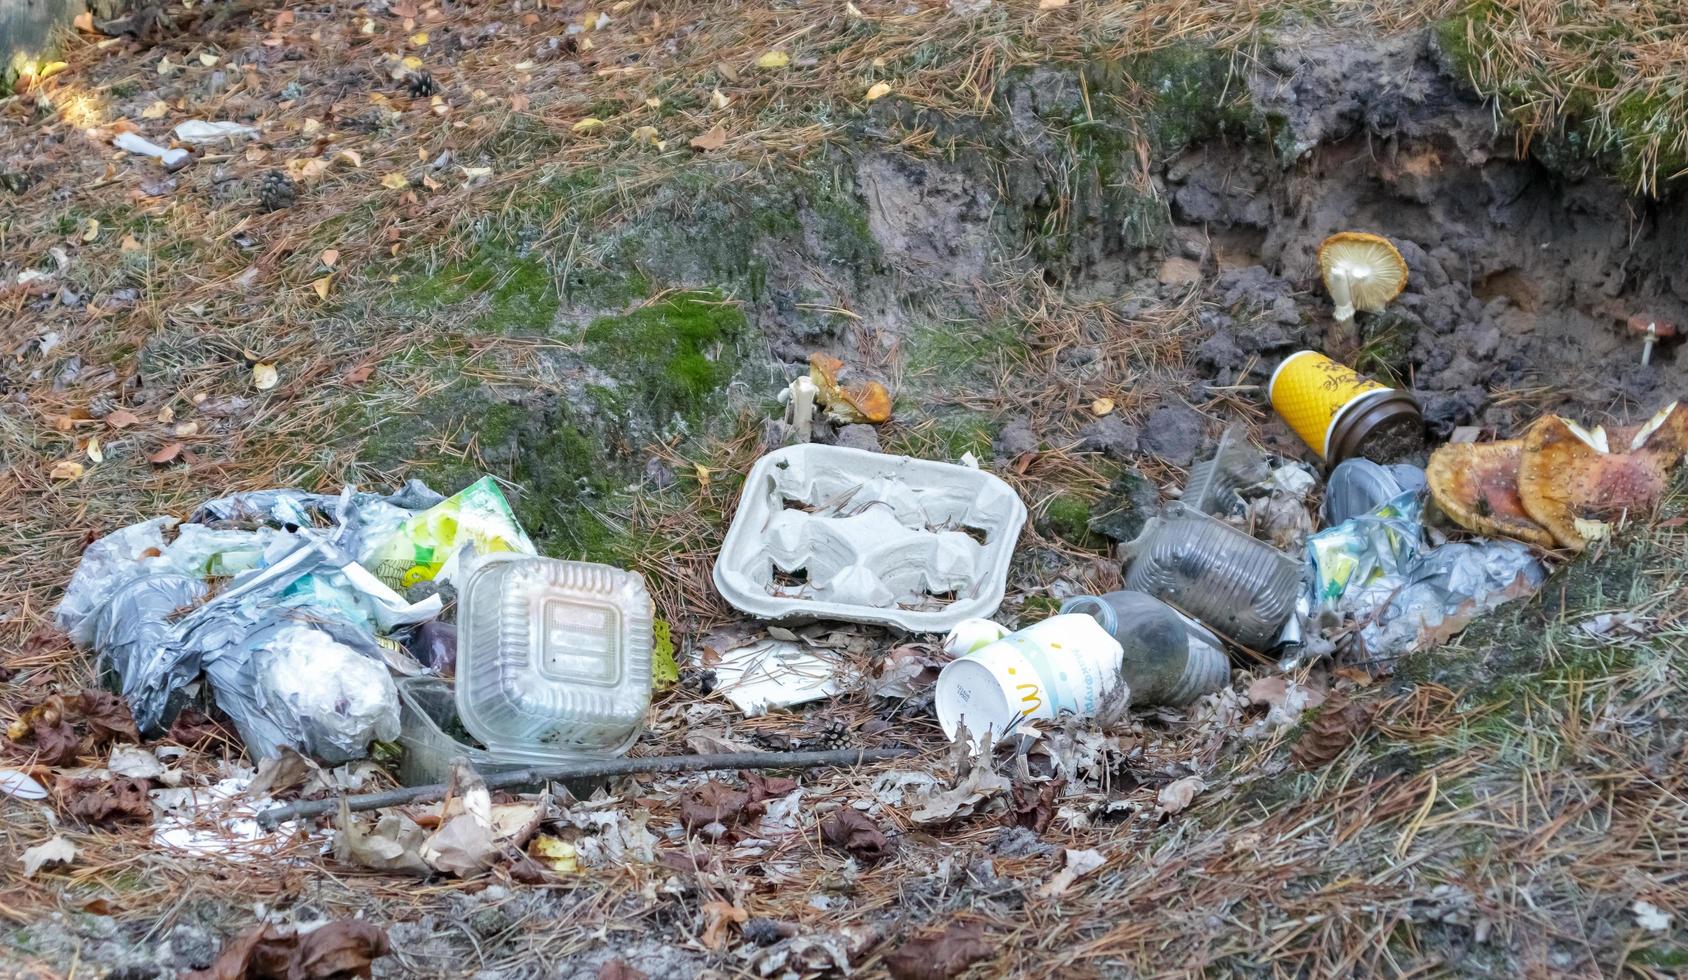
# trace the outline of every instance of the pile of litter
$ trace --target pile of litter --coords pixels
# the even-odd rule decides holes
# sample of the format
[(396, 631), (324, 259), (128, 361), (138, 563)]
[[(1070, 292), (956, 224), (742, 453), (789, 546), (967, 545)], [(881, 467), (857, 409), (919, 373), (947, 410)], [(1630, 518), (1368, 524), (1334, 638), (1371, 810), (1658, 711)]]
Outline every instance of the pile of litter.
[[(719, 594), (750, 620), (696, 636), (674, 637), (637, 572), (539, 555), (490, 477), (445, 498), (414, 481), (391, 495), (267, 490), (208, 500), (185, 521), (163, 516), (118, 530), (89, 545), (56, 613), (59, 626), (94, 658), (104, 687), (38, 700), (6, 733), (28, 762), (4, 773), (0, 788), (93, 827), (150, 823), (154, 846), (182, 855), (288, 862), (312, 854), (377, 872), (544, 883), (632, 864), (704, 867), (696, 842), (721, 844), (727, 861), (783, 875), (785, 843), (819, 837), (851, 876), (894, 851), (896, 824), (941, 830), (986, 817), (1038, 832), (1177, 815), (1208, 787), (1194, 760), (1159, 760), (1152, 807), (1123, 800), (1112, 780), (1145, 751), (1126, 739), (1166, 712), (1181, 713), (1215, 753), (1228, 732), (1249, 739), (1306, 725), (1291, 758), (1304, 769), (1325, 765), (1353, 743), (1369, 711), (1347, 687), (1308, 684), (1309, 668), (1386, 675), (1402, 656), (1445, 643), (1479, 615), (1541, 588), (1553, 544), (1577, 551), (1611, 534), (1611, 522), (1654, 506), (1688, 445), (1688, 412), (1673, 404), (1644, 425), (1608, 432), (1545, 416), (1517, 440), (1440, 446), (1423, 461), (1421, 420), (1410, 392), (1387, 387), (1314, 350), (1288, 356), (1269, 382), (1271, 404), (1328, 468), (1263, 454), (1237, 424), (1121, 549), (1120, 589), (1059, 596), (1059, 611), (1015, 628), (996, 621), (1028, 509), (1007, 482), (977, 467), (809, 443), (824, 428), (885, 422), (891, 400), (879, 382), (840, 383), (843, 365), (822, 356), (786, 391), (788, 446), (766, 453), (751, 470), (713, 572)], [(252, 957), (339, 956), (361, 969), (388, 949), (385, 934), (343, 921), (289, 932), (263, 927), (230, 943), (214, 970), (235, 970)], [(760, 976), (847, 972), (885, 937), (845, 930), (823, 935), (771, 934), (734, 954)], [(1387, 242), (1358, 235), (1320, 251), (1345, 325), (1401, 288)], [(854, 731), (829, 726), (782, 745), (759, 740), (759, 721), (789, 709), (857, 694), (881, 712)], [(985, 936), (959, 923), (887, 954), (894, 976), (923, 976), (922, 956), (951, 957), (956, 972), (990, 954)], [(231, 723), (255, 768), (225, 762), (216, 779), (187, 780), (178, 764), (199, 725)], [(717, 952), (755, 928), (725, 884), (699, 942)], [(1037, 894), (1056, 898), (1112, 859), (1099, 849), (1067, 848)], [(26, 874), (75, 861), (76, 847), (57, 835), (25, 854)], [(874, 764), (870, 795), (825, 772)], [(688, 754), (657, 756), (652, 730), (681, 734)], [(655, 774), (634, 799), (608, 780), (636, 772)], [(686, 704), (652, 703), (676, 684), (700, 695)], [(932, 719), (949, 742), (918, 744)], [(180, 746), (143, 747), (167, 732)], [(737, 770), (739, 781), (690, 774)], [(96, 752), (104, 768), (75, 768)]]

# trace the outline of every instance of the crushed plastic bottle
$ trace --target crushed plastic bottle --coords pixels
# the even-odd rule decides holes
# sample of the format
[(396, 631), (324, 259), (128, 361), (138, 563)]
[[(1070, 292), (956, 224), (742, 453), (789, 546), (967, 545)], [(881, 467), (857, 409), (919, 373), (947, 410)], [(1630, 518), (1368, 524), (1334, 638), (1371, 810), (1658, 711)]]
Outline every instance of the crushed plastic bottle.
[(1151, 596), (1130, 591), (1116, 591), (1097, 596), (1073, 596), (1064, 601), (1059, 612), (1090, 615), (1119, 642), (1123, 649), (1121, 673), (1130, 690), (1130, 704), (1142, 706), (1157, 705), (1182, 706), (1229, 683), (1230, 665), (1221, 640), (1204, 627)]

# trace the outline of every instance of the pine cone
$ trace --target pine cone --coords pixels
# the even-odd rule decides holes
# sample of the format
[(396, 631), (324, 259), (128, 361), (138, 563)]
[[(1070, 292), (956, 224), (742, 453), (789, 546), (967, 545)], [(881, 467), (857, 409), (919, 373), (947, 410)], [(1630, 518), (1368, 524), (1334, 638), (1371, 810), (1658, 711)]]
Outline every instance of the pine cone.
[(851, 748), (854, 742), (853, 733), (843, 721), (834, 720), (824, 724), (818, 732), (802, 739), (802, 748), (806, 751), (836, 751)]
[(406, 78), (406, 88), (412, 98), (427, 98), (439, 93), (439, 86), (431, 74), (426, 69), (409, 73)]
[(1328, 764), (1362, 736), (1371, 719), (1370, 707), (1352, 702), (1341, 692), (1332, 692), (1322, 706), (1318, 714), (1306, 727), (1291, 750), (1291, 759), (1303, 769), (1315, 769)]
[(272, 170), (265, 173), (259, 181), (258, 196), (262, 211), (271, 212), (291, 207), (297, 201), (299, 186), (288, 176), (280, 170)]

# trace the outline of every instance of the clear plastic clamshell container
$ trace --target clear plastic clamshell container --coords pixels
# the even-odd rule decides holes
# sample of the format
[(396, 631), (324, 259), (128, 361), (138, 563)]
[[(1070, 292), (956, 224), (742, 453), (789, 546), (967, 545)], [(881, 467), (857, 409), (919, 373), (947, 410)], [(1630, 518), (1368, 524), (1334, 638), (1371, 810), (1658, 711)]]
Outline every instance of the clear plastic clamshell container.
[(500, 757), (537, 761), (557, 758), (616, 755), (625, 751), (638, 736), (651, 697), (652, 603), (642, 576), (606, 565), (502, 554), (486, 557), (470, 571), (461, 590), (456, 701), (463, 727)]

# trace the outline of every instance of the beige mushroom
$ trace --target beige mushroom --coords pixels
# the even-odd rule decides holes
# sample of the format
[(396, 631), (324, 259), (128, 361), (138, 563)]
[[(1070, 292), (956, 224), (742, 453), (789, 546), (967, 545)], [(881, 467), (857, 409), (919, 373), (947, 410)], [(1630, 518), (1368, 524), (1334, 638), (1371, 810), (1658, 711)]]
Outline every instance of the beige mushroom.
[(1400, 253), (1387, 238), (1362, 232), (1340, 232), (1329, 237), (1319, 246), (1318, 257), (1322, 277), (1335, 305), (1334, 318), (1346, 333), (1354, 333), (1353, 322), (1356, 311), (1381, 312), (1387, 303), (1403, 290), (1408, 278), (1408, 268)]

